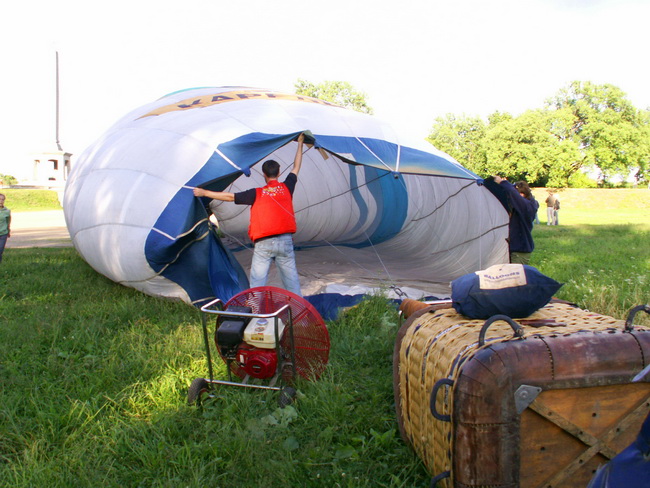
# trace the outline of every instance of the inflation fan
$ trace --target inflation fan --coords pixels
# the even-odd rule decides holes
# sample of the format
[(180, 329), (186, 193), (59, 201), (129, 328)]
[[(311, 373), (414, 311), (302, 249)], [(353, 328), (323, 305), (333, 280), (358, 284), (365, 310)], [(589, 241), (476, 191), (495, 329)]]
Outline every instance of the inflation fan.
[[(219, 298), (201, 307), (202, 326), (208, 366), (209, 378), (196, 378), (191, 384), (188, 391), (188, 404), (201, 403), (204, 396), (213, 397), (215, 385), (223, 385), (280, 391), (279, 404), (284, 407), (294, 400), (296, 392), (292, 385), (297, 376), (310, 380), (319, 379), (328, 361), (330, 344), (328, 331), (323, 319), (313, 306), (303, 298), (283, 289), (272, 287), (255, 287), (237, 294), (224, 305)], [(211, 316), (216, 316), (214, 338), (215, 347), (220, 357), (227, 365), (228, 381), (215, 379), (212, 358), (212, 349), (208, 323)]]

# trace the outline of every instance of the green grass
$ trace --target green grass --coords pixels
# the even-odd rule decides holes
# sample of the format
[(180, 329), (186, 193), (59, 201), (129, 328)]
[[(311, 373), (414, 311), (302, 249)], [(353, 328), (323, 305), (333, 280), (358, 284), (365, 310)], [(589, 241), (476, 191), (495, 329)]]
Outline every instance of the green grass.
[[(278, 410), (276, 393), (222, 387), (219, 396), (201, 410), (186, 405), (187, 386), (195, 378), (207, 375), (198, 311), (184, 304), (150, 297), (110, 282), (90, 269), (71, 249), (8, 250), (0, 270), (0, 391), (0, 484), (13, 487), (122, 486), (233, 486), (396, 487), (425, 486), (429, 477), (418, 459), (401, 440), (396, 428), (392, 388), (392, 347), (397, 328), (397, 314), (378, 297), (351, 311), (342, 321), (329, 324), (332, 343), (330, 365), (321, 381), (299, 383), (300, 400), (293, 406)], [(218, 374), (225, 379), (222, 362)]]
[(6, 198), (5, 205), (14, 212), (51, 210), (59, 210), (62, 208), (58, 199), (57, 192), (50, 190), (14, 189), (0, 189), (0, 193), (5, 194)]
[[(540, 204), (539, 216), (541, 224), (534, 227), (535, 250), (530, 264), (564, 284), (558, 293), (559, 297), (576, 303), (583, 308), (624, 319), (633, 306), (650, 302), (650, 214), (650, 190), (602, 189), (568, 189), (560, 191), (561, 207), (558, 226), (547, 226), (544, 200), (547, 194), (544, 189), (535, 189), (534, 193)], [(639, 315), (639, 323), (650, 324), (646, 316)]]
[[(628, 311), (636, 305), (650, 303), (650, 256), (648, 244), (650, 240), (650, 225), (613, 225), (535, 226), (533, 233), (536, 247), (530, 264), (545, 274), (565, 284), (557, 293), (558, 297), (576, 303), (582, 308), (619, 318), (626, 318)], [(641, 314), (635, 322), (644, 325), (650, 325), (647, 315)]]
[[(186, 405), (187, 388), (193, 379), (207, 375), (198, 310), (181, 303), (154, 298), (116, 284), (96, 273), (71, 249), (7, 249), (0, 270), (0, 486), (95, 487), (232, 487), (427, 487), (431, 476), (401, 439), (396, 424), (392, 385), (392, 352), (397, 329), (396, 311), (376, 296), (328, 325), (332, 344), (329, 367), (318, 382), (299, 382), (299, 401), (282, 411), (276, 407), (277, 393), (220, 387), (217, 396), (201, 409)], [(536, 226), (534, 233), (536, 244), (532, 265), (564, 284), (557, 296), (596, 312), (624, 319), (631, 306), (650, 302), (650, 256), (648, 252), (650, 225), (607, 222), (600, 212), (601, 225)], [(631, 209), (633, 217), (648, 220), (644, 208)], [(567, 218), (582, 210), (579, 204), (566, 207)], [(637, 315), (636, 324), (650, 325), (647, 315)], [(218, 363), (217, 377), (226, 378), (222, 362)]]

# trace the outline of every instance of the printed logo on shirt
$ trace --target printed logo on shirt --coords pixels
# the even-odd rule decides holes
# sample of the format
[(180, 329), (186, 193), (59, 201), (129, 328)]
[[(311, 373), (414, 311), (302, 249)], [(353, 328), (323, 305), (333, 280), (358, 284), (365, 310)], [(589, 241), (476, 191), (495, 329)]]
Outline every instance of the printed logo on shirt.
[(284, 194), (284, 186), (280, 185), (276, 186), (269, 186), (262, 188), (262, 193), (264, 196), (268, 196), (275, 197)]

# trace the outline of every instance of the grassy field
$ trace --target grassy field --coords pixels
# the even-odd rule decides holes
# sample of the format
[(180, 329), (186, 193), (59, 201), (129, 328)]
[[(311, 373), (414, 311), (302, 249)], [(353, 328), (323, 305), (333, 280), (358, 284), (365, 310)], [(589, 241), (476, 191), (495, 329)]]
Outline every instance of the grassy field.
[[(397, 329), (397, 316), (380, 298), (370, 301), (347, 316), (344, 321), (329, 323), (333, 346), (328, 370), (320, 381), (299, 383), (299, 402), (283, 410), (277, 409), (276, 394), (224, 388), (222, 397), (201, 410), (186, 405), (187, 387), (194, 378), (207, 375), (198, 312), (185, 304), (153, 298), (110, 282), (92, 271), (71, 249), (14, 250), (0, 268), (0, 279), (4, 285), (0, 297), (0, 355), (2, 403), (0, 407), (0, 480), (13, 487), (52, 486), (238, 486), (257, 487), (304, 486), (327, 487), (424, 486), (428, 477), (418, 460), (401, 441), (395, 428), (391, 368), (392, 343)], [(222, 365), (217, 375), (226, 378)]]
[[(560, 225), (573, 225), (586, 224), (591, 225), (614, 224), (635, 224), (646, 225), (650, 224), (650, 189), (561, 189), (556, 192), (560, 199), (561, 207), (559, 214)], [(548, 195), (547, 190), (543, 189), (533, 189), (533, 193), (540, 205), (539, 218), (542, 223), (546, 223), (546, 206), (545, 201)]]
[[(84, 263), (73, 249), (9, 249), (0, 267), (0, 486), (23, 487), (201, 487), (427, 487), (431, 476), (400, 438), (395, 419), (392, 385), (392, 349), (398, 326), (397, 312), (378, 296), (328, 324), (332, 345), (329, 367), (320, 382), (299, 382), (297, 403), (280, 411), (274, 393), (225, 388), (202, 409), (186, 405), (187, 387), (194, 378), (207, 375), (198, 311), (187, 305), (146, 296), (105, 279)], [(557, 295), (596, 312), (623, 318), (631, 306), (650, 301), (650, 268), (648, 207), (628, 209), (634, 224), (618, 217), (609, 222), (601, 212), (598, 225), (581, 222), (564, 225), (582, 212), (587, 216), (593, 197), (573, 205), (567, 193), (562, 201), (561, 226), (538, 225), (533, 232), (537, 245), (531, 264), (564, 284)], [(634, 322), (650, 326), (646, 315)], [(216, 375), (226, 378), (222, 363)]]
[(62, 208), (56, 192), (51, 190), (14, 189), (0, 189), (0, 193), (5, 194), (6, 198), (5, 205), (14, 212), (49, 210), (59, 210)]
[[(650, 302), (650, 256), (648, 244), (650, 237), (650, 225), (611, 225), (591, 226), (587, 225), (559, 226), (547, 226), (543, 224), (536, 227), (533, 232), (536, 248), (530, 264), (549, 276), (564, 284), (557, 294), (558, 297), (577, 304), (582, 308), (619, 318), (624, 318), (632, 307)], [(639, 315), (636, 323), (650, 325), (647, 315)]]
[[(558, 293), (559, 297), (576, 303), (582, 307), (619, 318), (625, 318), (626, 313), (632, 306), (650, 302), (650, 190), (602, 189), (565, 189), (558, 192), (561, 202), (559, 226), (546, 226), (545, 199), (548, 193), (543, 189), (535, 189), (534, 193), (540, 204), (539, 218), (542, 224), (535, 226), (533, 234), (536, 248), (530, 264), (564, 284)], [(642, 324), (650, 324), (647, 318), (638, 316)]]

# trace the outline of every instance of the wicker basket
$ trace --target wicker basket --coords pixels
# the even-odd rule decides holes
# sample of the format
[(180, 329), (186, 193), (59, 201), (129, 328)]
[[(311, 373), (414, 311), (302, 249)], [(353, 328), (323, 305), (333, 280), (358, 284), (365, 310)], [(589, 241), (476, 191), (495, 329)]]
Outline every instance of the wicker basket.
[[(487, 465), (467, 467), (463, 482), (458, 482), (457, 435), (467, 431), (458, 427), (459, 417), (464, 423), (472, 424), (470, 435), (480, 437), (477, 431), (493, 431), (491, 435), (518, 437), (519, 412), (513, 414), (511, 406), (502, 406), (504, 400), (497, 398), (492, 401), (496, 417), (489, 421), (467, 419), (473, 415), (471, 405), (461, 405), (465, 409), (462, 414), (454, 405), (459, 377), (468, 361), (488, 349), (494, 349), (495, 345), (506, 342), (518, 343), (527, 341), (543, 354), (545, 344), (552, 338), (566, 339), (571, 336), (581, 341), (593, 341), (593, 337), (607, 335), (623, 336), (626, 323), (620, 320), (579, 309), (570, 304), (553, 302), (524, 319), (497, 318), (486, 326), (486, 321), (469, 319), (459, 314), (447, 304), (424, 308), (416, 312), (412, 303), (407, 304), (410, 316), (400, 329), (394, 354), (394, 381), (397, 415), (402, 436), (414, 449), (432, 475), (448, 473), (444, 486), (517, 486), (520, 475), (519, 466), (496, 466), (495, 462), (516, 464), (519, 460), (518, 439), (506, 442), (496, 454), (488, 449), (488, 456), (504, 457), (500, 460), (483, 459), (480, 451), (483, 446), (468, 446), (465, 437), (462, 456), (466, 463)], [(637, 328), (632, 335), (639, 344), (635, 357), (628, 360), (631, 375), (645, 366), (645, 355), (650, 361), (650, 336), (647, 329)], [(558, 352), (548, 352), (549, 359), (538, 360), (541, 369), (558, 357)], [(464, 386), (464, 401), (471, 402), (472, 386)], [(549, 389), (545, 379), (533, 378), (531, 382)], [(599, 379), (594, 375), (594, 384), (604, 384), (614, 379)], [(481, 402), (490, 404), (490, 400), (481, 397)], [(635, 334), (643, 335), (640, 343)], [(483, 406), (477, 415), (485, 414)], [(548, 378), (549, 383), (558, 378)], [(581, 386), (591, 386), (588, 381)], [(577, 349), (574, 354), (581, 355)]]

